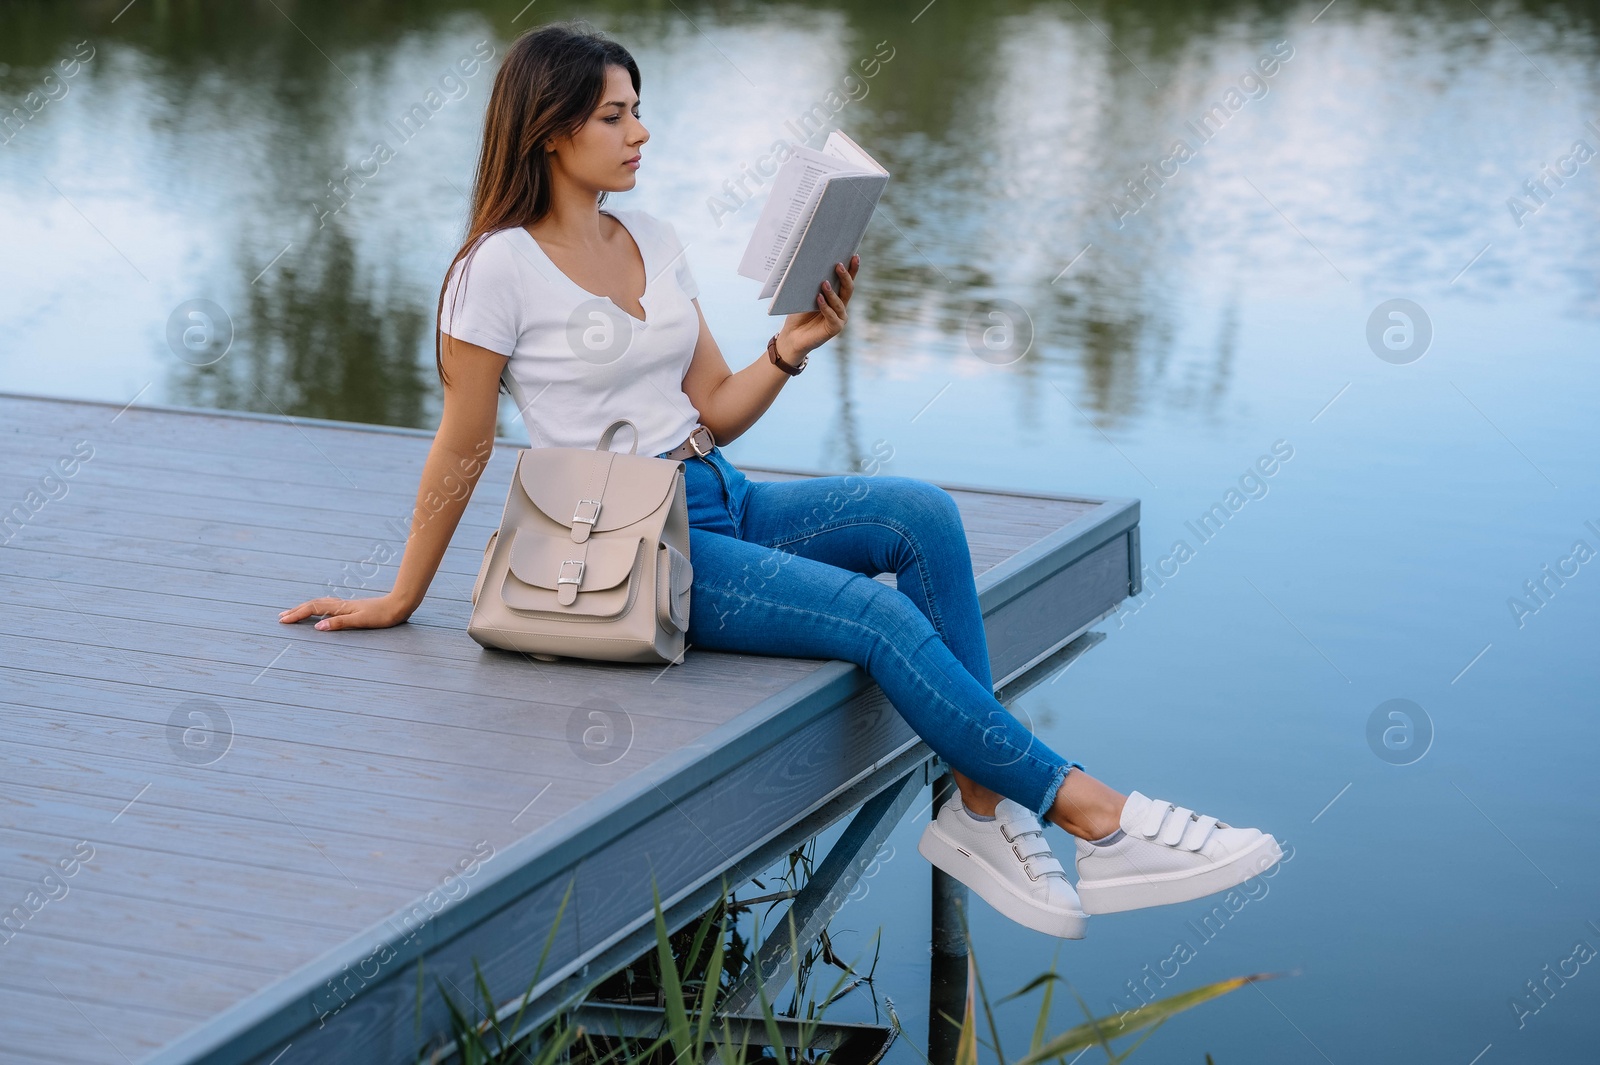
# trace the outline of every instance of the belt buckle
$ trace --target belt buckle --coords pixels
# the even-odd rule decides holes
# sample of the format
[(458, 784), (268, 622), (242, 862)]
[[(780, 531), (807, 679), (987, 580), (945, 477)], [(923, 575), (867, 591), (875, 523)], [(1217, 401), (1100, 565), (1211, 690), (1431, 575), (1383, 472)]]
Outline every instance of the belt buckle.
[[(581, 579), (586, 563), (582, 560), (569, 560), (563, 561), (558, 571), (557, 585), (564, 584), (581, 585)], [(576, 572), (569, 576), (567, 567), (575, 567)]]
[[(714, 437), (709, 429), (702, 424), (697, 424), (688, 436), (688, 443), (697, 456), (704, 458), (716, 447)], [(708, 444), (705, 450), (701, 450), (698, 434), (704, 434)]]

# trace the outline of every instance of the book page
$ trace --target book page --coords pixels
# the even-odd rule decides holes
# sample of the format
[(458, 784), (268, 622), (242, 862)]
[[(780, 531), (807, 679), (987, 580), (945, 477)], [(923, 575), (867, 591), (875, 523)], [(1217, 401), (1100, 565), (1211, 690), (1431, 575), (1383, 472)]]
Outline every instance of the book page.
[(787, 245), (814, 204), (824, 178), (845, 168), (839, 160), (802, 146), (782, 165), (749, 240), (737, 271), (739, 275), (764, 282), (770, 278), (774, 267), (783, 256)]
[(823, 149), (825, 153), (852, 164), (852, 168), (863, 172), (887, 175), (888, 172), (841, 130), (835, 130), (829, 135)]
[(828, 171), (815, 163), (806, 162), (802, 164), (799, 181), (792, 197), (777, 220), (774, 240), (763, 259), (764, 270), (769, 276), (792, 237), (795, 230), (809, 215), (820, 190), (821, 180)]
[(778, 257), (772, 262), (765, 282), (758, 298), (768, 298), (776, 292), (806, 232), (832, 175), (825, 175), (814, 181), (808, 199), (795, 214), (794, 223), (790, 227)]

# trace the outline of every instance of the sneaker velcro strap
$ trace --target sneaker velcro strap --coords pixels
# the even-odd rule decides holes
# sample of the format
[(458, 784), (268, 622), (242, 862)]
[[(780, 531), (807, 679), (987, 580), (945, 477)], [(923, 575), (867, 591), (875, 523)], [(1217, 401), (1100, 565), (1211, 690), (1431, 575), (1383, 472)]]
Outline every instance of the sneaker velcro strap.
[(1210, 838), (1218, 823), (1216, 818), (1208, 816), (1200, 816), (1188, 822), (1181, 844), (1183, 849), (1198, 852)]
[(1168, 815), (1158, 835), (1158, 841), (1164, 845), (1171, 847), (1177, 847), (1182, 840), (1185, 830), (1195, 815), (1192, 810), (1176, 806)]
[(1013, 851), (1019, 859), (1025, 861), (1036, 858), (1047, 856), (1059, 866), (1059, 862), (1054, 856), (1054, 852), (1046, 841), (1038, 837), (1033, 837), (1031, 841), (1035, 845), (1035, 849), (1024, 851), (1018, 844), (1030, 841), (1027, 837), (1019, 836), (1012, 846)]
[(1042, 835), (1042, 827), (1038, 820), (1029, 816), (1024, 816), (1011, 821), (1002, 820), (999, 825), (1002, 836), (1010, 843), (1020, 838), (1031, 834), (1036, 835)]
[(1148, 839), (1155, 839), (1161, 829), (1164, 819), (1174, 808), (1172, 804), (1166, 802), (1152, 801), (1145, 811), (1142, 819), (1138, 827), (1138, 834)]

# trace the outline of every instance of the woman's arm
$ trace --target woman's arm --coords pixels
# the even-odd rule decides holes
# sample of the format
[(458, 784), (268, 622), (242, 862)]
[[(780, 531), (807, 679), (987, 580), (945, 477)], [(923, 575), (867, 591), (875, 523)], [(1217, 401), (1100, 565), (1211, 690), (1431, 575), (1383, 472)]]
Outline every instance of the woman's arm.
[(450, 383), (444, 387), (444, 408), (440, 424), (423, 467), (409, 534), (393, 590), (379, 597), (355, 600), (321, 598), (307, 601), (280, 614), (282, 623), (294, 623), (313, 615), (326, 615), (315, 627), (324, 629), (388, 627), (406, 621), (422, 602), (493, 448), (498, 406), (498, 381), (508, 357), (444, 334), (441, 339), (441, 355)]
[[(789, 377), (763, 354), (736, 374), (730, 370), (695, 300), (700, 323), (696, 348), (681, 387), (720, 446), (731, 442), (749, 429), (770, 406)], [(843, 330), (847, 316), (847, 307), (859, 267), (859, 256), (853, 256), (848, 269), (837, 264), (838, 291), (825, 281), (816, 299), (820, 310), (787, 316), (778, 335), (778, 354), (790, 366)]]

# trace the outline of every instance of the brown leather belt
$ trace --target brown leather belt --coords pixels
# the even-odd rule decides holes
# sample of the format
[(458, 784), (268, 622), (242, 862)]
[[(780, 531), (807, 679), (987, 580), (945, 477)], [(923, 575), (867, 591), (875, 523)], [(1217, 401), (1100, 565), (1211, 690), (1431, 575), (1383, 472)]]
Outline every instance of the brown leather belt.
[(711, 431), (702, 424), (697, 424), (683, 443), (670, 451), (665, 453), (663, 457), (669, 460), (683, 460), (695, 457), (705, 457), (716, 445)]

